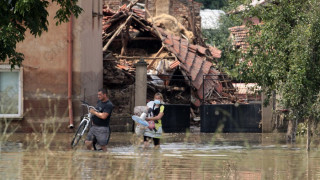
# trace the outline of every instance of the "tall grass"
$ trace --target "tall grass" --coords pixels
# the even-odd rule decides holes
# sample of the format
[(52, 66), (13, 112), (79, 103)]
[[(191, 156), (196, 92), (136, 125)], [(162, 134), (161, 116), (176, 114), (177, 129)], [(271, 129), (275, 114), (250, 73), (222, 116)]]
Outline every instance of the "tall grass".
[[(81, 142), (76, 149), (71, 149), (70, 144), (73, 133), (65, 134), (58, 133), (59, 129), (63, 128), (59, 122), (57, 105), (53, 103), (52, 99), (48, 98), (48, 103), (52, 105), (52, 111), (47, 111), (47, 117), (40, 128), (33, 127), (34, 133), (24, 134), (15, 133), (15, 129), (8, 131), (11, 121), (6, 119), (1, 127), (0, 145), (12, 141), (23, 142), (22, 151), (12, 150), (0, 151), (0, 171), (1, 179), (102, 179), (131, 179), (135, 180), (146, 179), (288, 179), (319, 179), (320, 157), (318, 149), (320, 141), (313, 143), (313, 150), (309, 153), (298, 149), (299, 145), (284, 148), (281, 139), (281, 134), (277, 134), (279, 139), (271, 141), (272, 134), (266, 135), (253, 134), (260, 137), (250, 137), (250, 134), (240, 133), (223, 133), (223, 123), (219, 126), (217, 132), (207, 134), (186, 132), (182, 134), (165, 134), (161, 142), (162, 149), (158, 150), (142, 148), (143, 137), (128, 133), (112, 133), (108, 152), (87, 151)], [(304, 139), (298, 139), (297, 143), (304, 144)], [(125, 141), (131, 145), (123, 145), (121, 141)], [(4, 157), (7, 157), (13, 161), (4, 161)], [(252, 139), (261, 142), (252, 144)], [(276, 147), (268, 147), (274, 144), (281, 144)], [(230, 149), (218, 149), (221, 147), (230, 147)], [(10, 162), (3, 167), (3, 162)], [(234, 149), (237, 145), (242, 147)], [(17, 140), (14, 136), (20, 136)], [(201, 149), (206, 146), (205, 150)]]

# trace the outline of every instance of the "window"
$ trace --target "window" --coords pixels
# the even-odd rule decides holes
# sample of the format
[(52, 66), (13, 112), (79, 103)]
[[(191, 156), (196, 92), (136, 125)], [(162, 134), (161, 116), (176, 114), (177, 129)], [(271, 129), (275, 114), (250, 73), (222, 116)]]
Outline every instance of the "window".
[(22, 118), (23, 111), (22, 94), (22, 73), (22, 68), (17, 67), (13, 70), (11, 70), (9, 65), (0, 65), (0, 118)]

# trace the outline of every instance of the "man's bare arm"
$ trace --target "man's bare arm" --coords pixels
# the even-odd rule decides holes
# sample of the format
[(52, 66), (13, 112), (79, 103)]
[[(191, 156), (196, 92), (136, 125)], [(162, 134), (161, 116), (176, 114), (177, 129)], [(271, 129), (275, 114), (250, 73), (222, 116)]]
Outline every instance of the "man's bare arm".
[(107, 119), (107, 118), (109, 115), (109, 113), (105, 112), (99, 113), (101, 112), (97, 112), (92, 109), (91, 108), (90, 113), (96, 116), (101, 119)]

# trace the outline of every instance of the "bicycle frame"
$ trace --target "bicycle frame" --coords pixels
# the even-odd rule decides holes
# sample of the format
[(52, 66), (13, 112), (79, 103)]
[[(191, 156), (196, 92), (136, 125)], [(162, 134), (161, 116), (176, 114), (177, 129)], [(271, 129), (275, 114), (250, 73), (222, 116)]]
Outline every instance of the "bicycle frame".
[(87, 107), (88, 113), (89, 114), (85, 115), (80, 123), (80, 124), (84, 122), (85, 121), (87, 121), (87, 123), (85, 127), (81, 133), (81, 136), (84, 134), (88, 127), (91, 122), (92, 113), (91, 115), (90, 110), (91, 108), (95, 110), (96, 112), (97, 110), (96, 111), (95, 107), (87, 105), (89, 104), (83, 101), (82, 102), (83, 104), (82, 105)]
[(86, 125), (82, 132), (80, 134), (82, 137), (83, 135), (87, 129), (91, 121), (91, 113), (90, 113), (88, 114), (84, 117), (82, 119), (80, 123), (81, 124), (85, 121), (87, 121)]
[[(71, 143), (71, 146), (74, 147), (76, 146), (88, 128), (90, 126), (92, 114), (90, 113), (90, 109), (95, 109), (93, 110), (98, 111), (94, 108), (96, 107), (90, 106), (89, 105), (89, 104), (83, 101), (81, 101), (83, 106), (86, 106), (88, 111), (88, 115), (87, 113), (82, 119)], [(85, 126), (83, 123), (86, 123)], [(84, 127), (82, 126), (84, 125)]]

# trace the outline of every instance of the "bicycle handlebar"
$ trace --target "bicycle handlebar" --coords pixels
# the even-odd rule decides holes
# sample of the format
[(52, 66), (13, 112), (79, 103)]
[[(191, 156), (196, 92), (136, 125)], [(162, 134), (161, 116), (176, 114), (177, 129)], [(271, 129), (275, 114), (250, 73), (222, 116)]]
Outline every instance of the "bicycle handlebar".
[(82, 105), (87, 107), (88, 111), (88, 113), (91, 108), (95, 110), (96, 112), (97, 110), (94, 106), (90, 106), (87, 102), (81, 100), (82, 104)]

